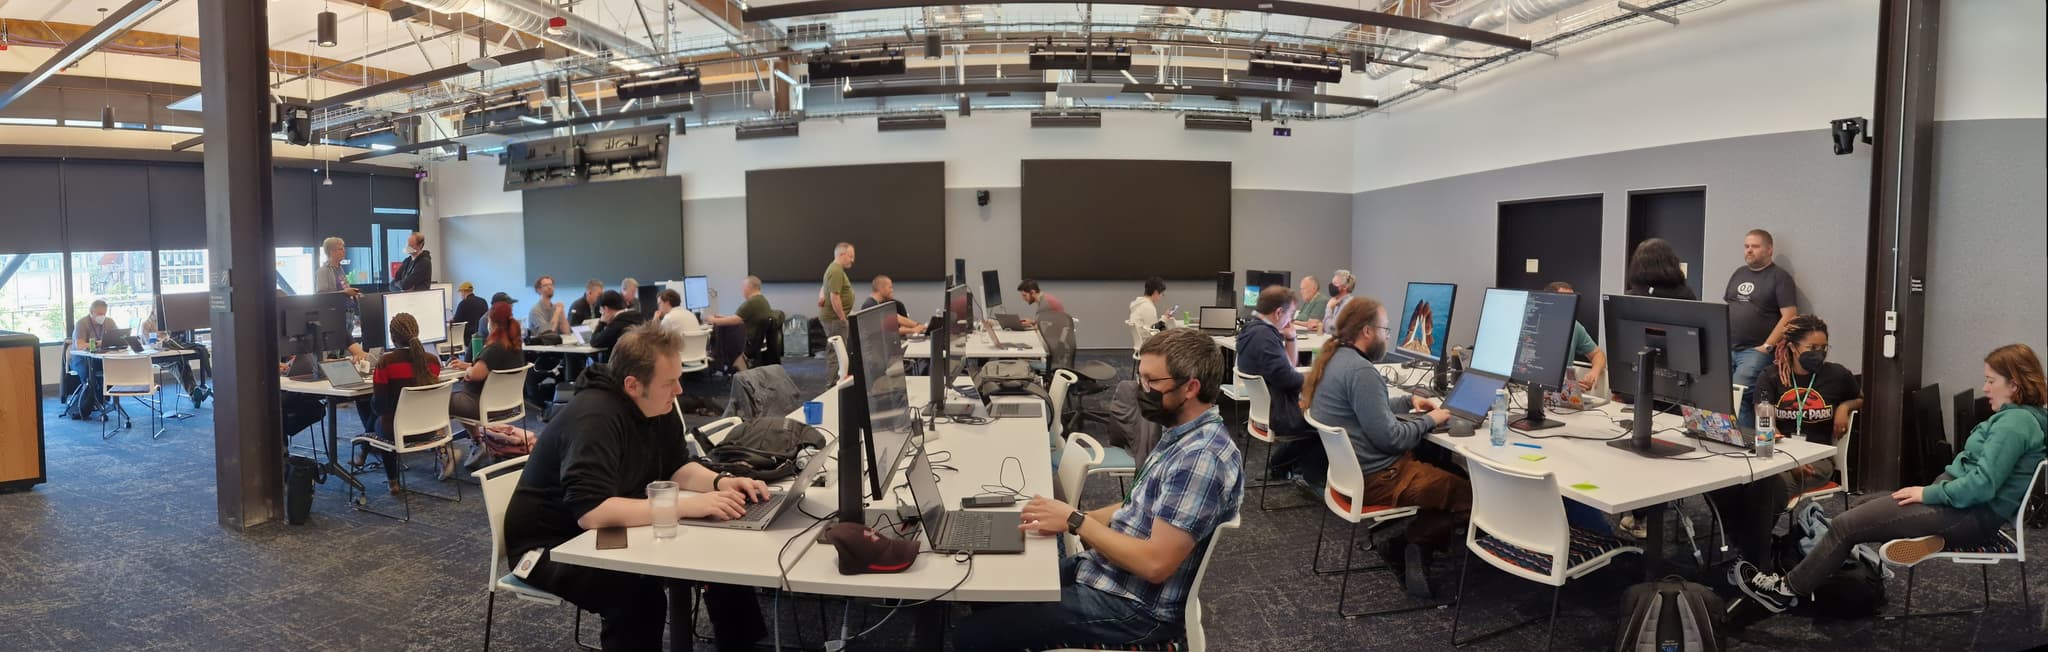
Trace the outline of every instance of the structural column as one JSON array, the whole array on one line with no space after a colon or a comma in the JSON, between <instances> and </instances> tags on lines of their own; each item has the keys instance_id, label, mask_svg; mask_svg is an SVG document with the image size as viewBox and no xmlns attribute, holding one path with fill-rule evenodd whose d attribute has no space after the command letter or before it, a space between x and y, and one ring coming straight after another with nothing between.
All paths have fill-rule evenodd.
<instances>
[{"instance_id":1,"label":"structural column","mask_svg":"<svg viewBox=\"0 0 2048 652\"><path fill-rule=\"evenodd\" d=\"M214 409L218 524L231 529L248 528L278 519L282 512L283 463L275 317L273 223L270 217L272 167L266 2L245 0L198 0L201 45L206 223L211 266L209 283L216 403Z\"/></svg>"},{"instance_id":2,"label":"structural column","mask_svg":"<svg viewBox=\"0 0 2048 652\"><path fill-rule=\"evenodd\" d=\"M1940 0L1884 0L1881 4L1875 109L1869 128L1875 137L1871 189L1864 359L1866 403L1862 416L1865 455L1857 474L1865 487L1882 489L1900 486L1904 460L1917 460L1925 438L1913 431L1908 412L1910 394L1921 386L1929 203Z\"/></svg>"}]
</instances>

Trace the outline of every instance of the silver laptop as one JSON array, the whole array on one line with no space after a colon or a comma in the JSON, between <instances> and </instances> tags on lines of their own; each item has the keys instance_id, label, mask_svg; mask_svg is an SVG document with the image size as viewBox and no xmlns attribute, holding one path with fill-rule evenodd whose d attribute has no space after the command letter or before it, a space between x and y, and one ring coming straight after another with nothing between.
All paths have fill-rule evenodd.
<instances>
[{"instance_id":1,"label":"silver laptop","mask_svg":"<svg viewBox=\"0 0 2048 652\"><path fill-rule=\"evenodd\" d=\"M564 344L573 345L583 345L588 343L590 339L592 327L588 325L579 325L571 327L570 337L565 339Z\"/></svg>"},{"instance_id":2,"label":"silver laptop","mask_svg":"<svg viewBox=\"0 0 2048 652\"><path fill-rule=\"evenodd\" d=\"M761 530L768 528L781 513L801 502L803 494L823 469L832 464L828 454L834 447L829 445L811 455L788 491L770 490L768 500L747 504L745 514L738 518L721 521L707 518L689 519L679 519L678 523L696 526L732 529Z\"/></svg>"},{"instance_id":3,"label":"silver laptop","mask_svg":"<svg viewBox=\"0 0 2048 652\"><path fill-rule=\"evenodd\" d=\"M1017 315L1008 313L998 313L993 315L1003 329L1013 331L1024 331L1033 330L1023 324L1023 318Z\"/></svg>"},{"instance_id":4,"label":"silver laptop","mask_svg":"<svg viewBox=\"0 0 2048 652\"><path fill-rule=\"evenodd\" d=\"M1200 309L1197 326L1204 334L1215 336L1235 336L1237 329L1237 309L1233 307L1206 306Z\"/></svg>"},{"instance_id":5,"label":"silver laptop","mask_svg":"<svg viewBox=\"0 0 2048 652\"><path fill-rule=\"evenodd\" d=\"M372 383L364 379L358 371L352 361L344 359L320 362L320 369L335 390L350 391L372 388Z\"/></svg>"},{"instance_id":6,"label":"silver laptop","mask_svg":"<svg viewBox=\"0 0 2048 652\"><path fill-rule=\"evenodd\" d=\"M940 553L969 552L984 554L1019 554L1025 551L1024 535L1018 527L1022 516L1017 512L1003 512L947 510L925 451L920 447L913 453L908 482L921 519L920 529L924 531L932 550Z\"/></svg>"}]
</instances>

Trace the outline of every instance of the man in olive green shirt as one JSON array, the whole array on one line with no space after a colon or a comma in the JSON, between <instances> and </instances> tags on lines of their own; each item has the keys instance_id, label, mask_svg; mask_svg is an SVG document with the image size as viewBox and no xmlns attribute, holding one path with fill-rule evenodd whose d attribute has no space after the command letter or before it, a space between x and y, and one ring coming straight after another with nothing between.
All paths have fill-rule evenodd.
<instances>
[{"instance_id":1,"label":"man in olive green shirt","mask_svg":"<svg viewBox=\"0 0 2048 652\"><path fill-rule=\"evenodd\" d=\"M854 311L854 294L847 272L855 262L855 247L849 243L841 242L834 247L834 259L824 271L819 303L820 312L819 317L828 337L839 336L844 343L848 330L847 316ZM835 382L850 370L840 370L836 356L827 354L828 377Z\"/></svg>"},{"instance_id":2,"label":"man in olive green shirt","mask_svg":"<svg viewBox=\"0 0 2048 652\"><path fill-rule=\"evenodd\" d=\"M1301 304L1293 321L1310 330L1317 330L1321 328L1321 322L1324 318L1329 298L1321 294L1321 289L1313 276L1305 276L1300 283Z\"/></svg>"}]
</instances>

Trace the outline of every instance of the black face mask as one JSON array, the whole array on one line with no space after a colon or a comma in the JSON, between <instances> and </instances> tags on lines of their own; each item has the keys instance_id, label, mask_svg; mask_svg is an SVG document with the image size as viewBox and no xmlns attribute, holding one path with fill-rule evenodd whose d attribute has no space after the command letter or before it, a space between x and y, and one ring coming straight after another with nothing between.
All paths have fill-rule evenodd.
<instances>
[{"instance_id":1,"label":"black face mask","mask_svg":"<svg viewBox=\"0 0 2048 652\"><path fill-rule=\"evenodd\" d=\"M1812 350L1799 354L1797 360L1800 367L1804 369L1810 374L1818 373L1826 361L1826 353L1818 350Z\"/></svg>"},{"instance_id":2,"label":"black face mask","mask_svg":"<svg viewBox=\"0 0 2048 652\"><path fill-rule=\"evenodd\" d=\"M1171 427L1178 424L1177 414L1178 408L1168 408L1164 403L1165 394L1146 387L1139 395L1139 408L1142 417L1163 427ZM1178 390L1181 385L1177 384L1173 390Z\"/></svg>"},{"instance_id":3,"label":"black face mask","mask_svg":"<svg viewBox=\"0 0 2048 652\"><path fill-rule=\"evenodd\" d=\"M1327 286L1328 294L1333 297L1341 293L1341 289L1336 283L1332 283Z\"/></svg>"}]
</instances>

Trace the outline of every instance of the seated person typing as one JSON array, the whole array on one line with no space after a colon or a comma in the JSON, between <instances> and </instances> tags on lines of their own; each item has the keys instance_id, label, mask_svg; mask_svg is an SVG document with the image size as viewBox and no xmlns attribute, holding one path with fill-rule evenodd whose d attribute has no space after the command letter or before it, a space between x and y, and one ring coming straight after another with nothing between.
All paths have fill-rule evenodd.
<instances>
[{"instance_id":1,"label":"seated person typing","mask_svg":"<svg viewBox=\"0 0 2048 652\"><path fill-rule=\"evenodd\" d=\"M376 436L387 441L394 441L393 420L402 390L408 387L432 385L437 382L441 368L437 357L428 353L420 342L418 321L410 314L402 312L392 316L389 326L391 340L403 346L387 352L378 360L372 378L374 385L373 396L378 415ZM397 454L386 451L379 451L391 493L398 494L403 490ZM352 461L354 467L363 467L369 446L357 444ZM445 469L448 447L437 449L437 462Z\"/></svg>"},{"instance_id":2,"label":"seated person typing","mask_svg":"<svg viewBox=\"0 0 2048 652\"><path fill-rule=\"evenodd\" d=\"M887 275L877 275L871 283L871 294L861 305L861 310L886 302L895 302L895 326L899 335L910 336L923 333L926 329L926 324L910 319L907 315L907 310L901 301L896 300L893 290L893 281Z\"/></svg>"},{"instance_id":3,"label":"seated person typing","mask_svg":"<svg viewBox=\"0 0 2048 652\"><path fill-rule=\"evenodd\" d=\"M1166 430L1139 472L1124 502L1084 513L1063 502L1036 496L1023 508L1021 528L1049 535L1073 531L1087 548L1061 560L1062 599L1056 603L1021 604L979 609L962 621L953 633L954 648L963 652L1157 644L1184 639L1183 610L1204 549L1218 526L1235 518L1242 498L1242 460L1226 425L1214 407L1226 370L1219 349L1210 337L1189 329L1170 329L1150 338L1140 349L1141 412Z\"/></svg>"},{"instance_id":4,"label":"seated person typing","mask_svg":"<svg viewBox=\"0 0 2048 652\"><path fill-rule=\"evenodd\" d=\"M450 417L482 420L480 402L486 382L492 372L516 369L526 364L520 334L520 325L513 316L512 303L497 303L491 307L486 316L488 331L482 350L475 354L475 361L467 366L460 389L452 395L450 402ZM465 435L469 440L469 447L461 462L461 466L474 468L484 457L483 435L473 427L465 425ZM442 479L452 474L455 460L452 455L443 460Z\"/></svg>"},{"instance_id":5,"label":"seated person typing","mask_svg":"<svg viewBox=\"0 0 2048 652\"><path fill-rule=\"evenodd\" d=\"M746 501L767 499L767 486L758 480L724 476L688 460L683 423L673 413L673 400L681 394L680 339L656 325L631 329L613 345L611 362L593 366L585 372L586 385L539 436L505 515L506 551L514 565L530 554L537 559L524 581L602 616L602 643L605 650L652 650L660 648L668 609L664 579L552 562L548 551L589 529L647 526L651 520L645 485L656 480L673 481L691 495L678 499L675 510L680 518L732 518L744 515ZM746 650L766 632L751 588L711 584L703 595L720 650ZM675 555L717 556L720 550L688 547L688 537L671 542ZM680 620L674 636L682 640L693 634Z\"/></svg>"}]
</instances>

